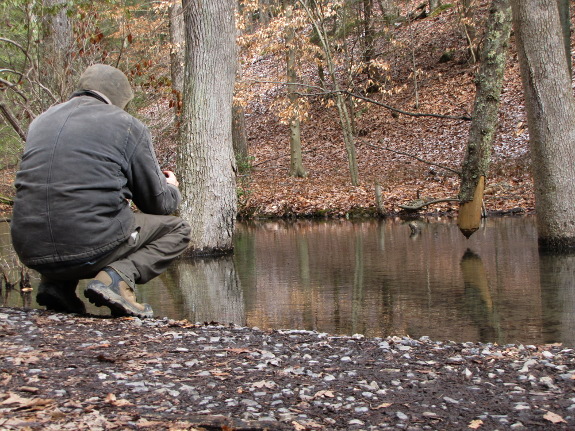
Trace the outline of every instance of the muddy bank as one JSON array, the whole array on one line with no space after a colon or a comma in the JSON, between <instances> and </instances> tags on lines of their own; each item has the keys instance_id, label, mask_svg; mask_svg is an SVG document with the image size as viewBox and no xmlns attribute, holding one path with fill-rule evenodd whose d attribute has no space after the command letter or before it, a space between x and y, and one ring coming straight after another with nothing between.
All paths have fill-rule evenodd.
<instances>
[{"instance_id":1,"label":"muddy bank","mask_svg":"<svg viewBox=\"0 0 575 431\"><path fill-rule=\"evenodd\" d=\"M12 308L0 308L0 354L2 358L0 401L0 429L59 429L249 430L277 430L482 429L566 430L575 428L575 350L560 345L541 346L440 342L428 339L343 337L302 330L263 331L253 328L192 324L186 321L95 318Z\"/></svg>"}]
</instances>

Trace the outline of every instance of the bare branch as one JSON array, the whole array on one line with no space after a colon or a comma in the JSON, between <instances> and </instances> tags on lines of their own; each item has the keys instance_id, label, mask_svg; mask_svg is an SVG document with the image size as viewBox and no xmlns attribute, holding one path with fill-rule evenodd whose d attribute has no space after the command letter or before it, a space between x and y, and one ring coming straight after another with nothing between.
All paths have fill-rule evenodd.
<instances>
[{"instance_id":1,"label":"bare branch","mask_svg":"<svg viewBox=\"0 0 575 431\"><path fill-rule=\"evenodd\" d=\"M319 91L315 93L309 93L293 92L302 97L323 97L341 93L385 108L398 113L401 114L414 117L432 117L436 118L469 121L473 118L469 116L453 116L440 114L412 112L402 110L374 99L369 98L365 96L345 90L333 91L318 86L300 83L291 83L279 81L258 80L252 79L246 79L245 81L274 84L288 86L295 86L317 90Z\"/></svg>"},{"instance_id":2,"label":"bare branch","mask_svg":"<svg viewBox=\"0 0 575 431\"><path fill-rule=\"evenodd\" d=\"M30 57L26 49L23 47L18 43L10 39L4 38L5 37L0 37L0 42L5 42L15 46L22 51L22 53L26 56L29 61L30 59Z\"/></svg>"},{"instance_id":3,"label":"bare branch","mask_svg":"<svg viewBox=\"0 0 575 431\"><path fill-rule=\"evenodd\" d=\"M363 144L374 148L386 150L398 154L413 158L421 162L426 164L435 166L440 168L454 173L461 176L461 172L453 169L449 167L429 161L408 153L386 147L378 146L364 142Z\"/></svg>"},{"instance_id":4,"label":"bare branch","mask_svg":"<svg viewBox=\"0 0 575 431\"><path fill-rule=\"evenodd\" d=\"M345 91L345 95L346 94L352 97L360 99L377 105L396 112L401 114L416 117L432 117L445 119L449 119L469 121L472 119L468 116L452 116L439 114L427 113L417 113L405 111L395 108L391 106L378 101L358 94Z\"/></svg>"},{"instance_id":5,"label":"bare branch","mask_svg":"<svg viewBox=\"0 0 575 431\"><path fill-rule=\"evenodd\" d=\"M26 139L26 135L24 131L21 127L17 120L14 117L8 109L3 103L0 103L0 112L2 115L8 122L16 132L21 138L23 141Z\"/></svg>"}]
</instances>

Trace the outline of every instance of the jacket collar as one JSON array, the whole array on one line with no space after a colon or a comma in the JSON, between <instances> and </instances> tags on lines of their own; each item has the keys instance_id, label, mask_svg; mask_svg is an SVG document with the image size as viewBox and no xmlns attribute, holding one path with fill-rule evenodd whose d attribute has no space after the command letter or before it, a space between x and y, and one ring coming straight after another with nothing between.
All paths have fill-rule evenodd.
<instances>
[{"instance_id":1,"label":"jacket collar","mask_svg":"<svg viewBox=\"0 0 575 431\"><path fill-rule=\"evenodd\" d=\"M85 96L89 96L95 98L100 101L107 104L112 104L108 97L103 94L103 93L92 90L80 90L75 92L71 95L70 99L77 97Z\"/></svg>"}]
</instances>

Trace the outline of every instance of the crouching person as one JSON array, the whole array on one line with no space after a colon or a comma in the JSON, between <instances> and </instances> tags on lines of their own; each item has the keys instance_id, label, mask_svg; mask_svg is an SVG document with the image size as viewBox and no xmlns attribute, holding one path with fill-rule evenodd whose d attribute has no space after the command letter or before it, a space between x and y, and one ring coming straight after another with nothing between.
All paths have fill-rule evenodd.
<instances>
[{"instance_id":1,"label":"crouching person","mask_svg":"<svg viewBox=\"0 0 575 431\"><path fill-rule=\"evenodd\" d=\"M31 123L20 168L15 181L16 192L11 227L13 245L22 263L42 274L36 298L39 305L60 312L85 313L85 305L75 292L80 279L90 279L83 294L97 306L108 306L113 316L150 317L154 315L150 305L137 302L135 285L147 282L167 269L168 265L186 249L189 242L190 226L179 217L172 216L181 201L177 178L171 171L162 171L157 162L148 128L123 110L133 96L127 77L115 67L99 64L88 67L79 79L78 89L67 102L51 107ZM141 212L131 211L130 200L136 205Z\"/></svg>"}]
</instances>

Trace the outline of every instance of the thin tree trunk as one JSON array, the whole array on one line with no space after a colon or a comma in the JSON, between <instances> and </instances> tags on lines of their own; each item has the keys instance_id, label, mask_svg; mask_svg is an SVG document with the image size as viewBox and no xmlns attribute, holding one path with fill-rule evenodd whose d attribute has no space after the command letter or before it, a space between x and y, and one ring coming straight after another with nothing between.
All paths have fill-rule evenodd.
<instances>
[{"instance_id":1,"label":"thin tree trunk","mask_svg":"<svg viewBox=\"0 0 575 431\"><path fill-rule=\"evenodd\" d=\"M542 249L559 250L575 249L575 163L575 100L572 93L571 81L566 64L563 38L556 0L512 0L513 21L525 97L531 148L531 155L534 181L539 245Z\"/></svg>"},{"instance_id":2,"label":"thin tree trunk","mask_svg":"<svg viewBox=\"0 0 575 431\"><path fill-rule=\"evenodd\" d=\"M557 0L559 9L565 51L569 73L572 77L572 69L571 46L571 33L570 10L570 0Z\"/></svg>"},{"instance_id":3,"label":"thin tree trunk","mask_svg":"<svg viewBox=\"0 0 575 431\"><path fill-rule=\"evenodd\" d=\"M67 73L70 62L70 51L72 44L72 38L73 34L67 14L67 5L65 0L43 0L44 7L49 11L45 17L45 39L42 45L45 51L43 56L49 67L42 68L45 76L45 83L57 96L59 101L65 100L71 91L72 85L69 72Z\"/></svg>"},{"instance_id":4,"label":"thin tree trunk","mask_svg":"<svg viewBox=\"0 0 575 431\"><path fill-rule=\"evenodd\" d=\"M299 99L295 91L295 85L289 85L288 88L289 93L288 96L292 109L293 113L289 121L290 129L290 175L297 177L305 177L307 174L303 165L301 139L301 130L299 117L299 113L297 107ZM286 33L286 44L287 48L286 63L288 84L297 84L298 78L296 68L296 51L293 45L295 34L293 27L289 27ZM288 6L286 10L286 18L288 21L292 18L291 7Z\"/></svg>"},{"instance_id":5,"label":"thin tree trunk","mask_svg":"<svg viewBox=\"0 0 575 431\"><path fill-rule=\"evenodd\" d=\"M180 185L183 197L181 214L192 226L189 254L212 254L230 252L233 248L232 239L237 209L235 174L236 165L232 145L232 102L237 63L235 39L235 0L213 0L209 2L198 0L183 0L186 35L186 62L184 84L182 133L178 153L178 169L180 173Z\"/></svg>"},{"instance_id":6,"label":"thin tree trunk","mask_svg":"<svg viewBox=\"0 0 575 431\"><path fill-rule=\"evenodd\" d=\"M185 50L185 29L182 5L181 1L177 0L172 3L169 8L169 14L170 54L170 68L171 72L174 113L177 125L179 126L182 108L182 96L184 84Z\"/></svg>"},{"instance_id":7,"label":"thin tree trunk","mask_svg":"<svg viewBox=\"0 0 575 431\"><path fill-rule=\"evenodd\" d=\"M333 90L335 94L335 101L338 112L348 159L348 163L352 185L357 186L359 182L359 178L355 144L355 139L353 133L352 122L340 87L337 78L335 71L335 66L332 57L331 51L325 30L320 20L316 19L312 10L303 0L297 0L304 8L313 26L316 30L318 36L324 53L325 59L333 86Z\"/></svg>"},{"instance_id":8,"label":"thin tree trunk","mask_svg":"<svg viewBox=\"0 0 575 431\"><path fill-rule=\"evenodd\" d=\"M475 12L475 7L474 2L477 0L463 0L462 2L463 12L462 10L463 20L463 25L466 37L468 41L470 54L473 62L477 62L477 54L476 37L477 31L474 18Z\"/></svg>"},{"instance_id":9,"label":"thin tree trunk","mask_svg":"<svg viewBox=\"0 0 575 431\"><path fill-rule=\"evenodd\" d=\"M369 64L373 58L374 54L374 42L373 13L373 0L363 0L363 20L364 34L363 40L364 44L363 55L363 60L366 64L367 67ZM368 70L368 79L369 77L369 67Z\"/></svg>"},{"instance_id":10,"label":"thin tree trunk","mask_svg":"<svg viewBox=\"0 0 575 431\"><path fill-rule=\"evenodd\" d=\"M493 138L497 128L500 97L506 63L511 24L511 12L509 0L493 0L489 13L485 40L480 57L481 64L476 79L477 89L472 120L466 154L463 164L459 197L460 201L458 225L463 234L468 237L479 228L483 196L483 191L489 168L491 151Z\"/></svg>"},{"instance_id":11,"label":"thin tree trunk","mask_svg":"<svg viewBox=\"0 0 575 431\"><path fill-rule=\"evenodd\" d=\"M234 152L237 162L244 166L248 161L248 146L246 132L245 112L243 106L239 103L234 103L232 109L232 139Z\"/></svg>"}]
</instances>

